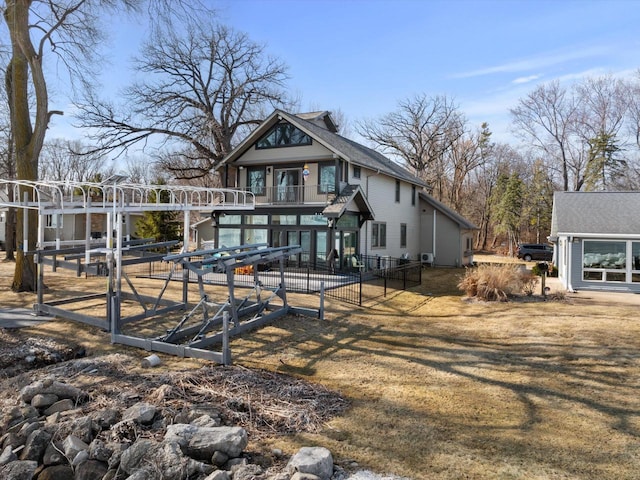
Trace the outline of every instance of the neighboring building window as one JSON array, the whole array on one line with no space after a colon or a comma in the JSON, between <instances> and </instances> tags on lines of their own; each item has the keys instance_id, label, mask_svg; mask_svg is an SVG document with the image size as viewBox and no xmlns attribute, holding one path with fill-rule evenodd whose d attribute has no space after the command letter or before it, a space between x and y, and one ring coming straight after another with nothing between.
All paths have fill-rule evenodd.
<instances>
[{"instance_id":1,"label":"neighboring building window","mask_svg":"<svg viewBox=\"0 0 640 480\"><path fill-rule=\"evenodd\" d=\"M407 242L407 225L405 224L401 224L400 227L400 247L402 248L406 248Z\"/></svg>"},{"instance_id":2,"label":"neighboring building window","mask_svg":"<svg viewBox=\"0 0 640 480\"><path fill-rule=\"evenodd\" d=\"M372 248L375 247L381 248L386 246L386 223L374 222L372 225Z\"/></svg>"},{"instance_id":3,"label":"neighboring building window","mask_svg":"<svg viewBox=\"0 0 640 480\"><path fill-rule=\"evenodd\" d=\"M353 169L353 177L358 179L361 178L361 167L359 166L355 166L354 164Z\"/></svg>"},{"instance_id":4,"label":"neighboring building window","mask_svg":"<svg viewBox=\"0 0 640 480\"><path fill-rule=\"evenodd\" d=\"M335 193L335 177L336 173L335 164L321 164L319 167L319 193Z\"/></svg>"},{"instance_id":5,"label":"neighboring building window","mask_svg":"<svg viewBox=\"0 0 640 480\"><path fill-rule=\"evenodd\" d=\"M395 189L395 200L397 203L400 202L400 181L398 180L396 180Z\"/></svg>"},{"instance_id":6,"label":"neighboring building window","mask_svg":"<svg viewBox=\"0 0 640 480\"><path fill-rule=\"evenodd\" d=\"M466 249L467 251L471 251L472 249L472 239L471 237L467 237L466 240Z\"/></svg>"},{"instance_id":7,"label":"neighboring building window","mask_svg":"<svg viewBox=\"0 0 640 480\"><path fill-rule=\"evenodd\" d=\"M415 206L416 202L416 186L414 185L412 185L411 196L411 205L414 206Z\"/></svg>"},{"instance_id":8,"label":"neighboring building window","mask_svg":"<svg viewBox=\"0 0 640 480\"><path fill-rule=\"evenodd\" d=\"M272 128L269 132L256 142L256 148L261 149L291 146L311 145L312 142L311 137L292 125L287 123L279 123Z\"/></svg>"},{"instance_id":9,"label":"neighboring building window","mask_svg":"<svg viewBox=\"0 0 640 480\"><path fill-rule=\"evenodd\" d=\"M266 167L249 167L247 170L247 183L250 191L255 195L265 195L266 191L265 187L266 185Z\"/></svg>"},{"instance_id":10,"label":"neighboring building window","mask_svg":"<svg viewBox=\"0 0 640 480\"><path fill-rule=\"evenodd\" d=\"M54 215L46 215L45 222L45 227L50 228L64 227L63 226L63 218L62 216Z\"/></svg>"}]
</instances>

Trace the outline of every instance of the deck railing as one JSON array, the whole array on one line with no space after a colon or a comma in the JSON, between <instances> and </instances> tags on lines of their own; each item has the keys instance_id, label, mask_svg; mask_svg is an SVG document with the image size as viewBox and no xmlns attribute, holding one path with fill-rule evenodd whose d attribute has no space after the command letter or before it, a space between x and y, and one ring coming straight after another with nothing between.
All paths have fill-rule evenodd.
<instances>
[{"instance_id":1,"label":"deck railing","mask_svg":"<svg viewBox=\"0 0 640 480\"><path fill-rule=\"evenodd\" d=\"M289 205L312 204L320 204L327 205L335 198L335 194L329 190L326 186L305 184L304 185L282 186L248 187L245 190L254 194L256 204Z\"/></svg>"}]
</instances>

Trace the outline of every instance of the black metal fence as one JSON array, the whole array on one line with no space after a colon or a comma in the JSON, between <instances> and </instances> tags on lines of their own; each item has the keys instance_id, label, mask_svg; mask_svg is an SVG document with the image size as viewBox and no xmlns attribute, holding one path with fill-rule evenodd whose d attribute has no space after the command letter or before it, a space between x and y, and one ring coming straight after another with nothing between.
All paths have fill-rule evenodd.
<instances>
[{"instance_id":1,"label":"black metal fence","mask_svg":"<svg viewBox=\"0 0 640 480\"><path fill-rule=\"evenodd\" d=\"M318 294L323 287L327 297L355 305L360 305L374 299L386 296L389 290L404 290L422 284L422 268L421 263L400 258L373 256L358 256L356 261L343 262L342 268L331 268L327 265L314 265L292 260L285 261L284 276L287 291L306 294ZM161 261L156 261L123 267L127 275L154 278L166 278L170 273L175 280L183 280L183 270L179 265L172 271L172 263ZM281 283L279 264L273 265L260 265L257 272L259 281L265 288L274 289ZM236 269L233 283L238 287L253 287L255 283L255 273L250 268ZM227 285L227 277L224 272L213 269L202 276L204 283L212 285ZM189 281L196 281L197 277L192 274ZM197 260L194 256L191 261Z\"/></svg>"}]
</instances>

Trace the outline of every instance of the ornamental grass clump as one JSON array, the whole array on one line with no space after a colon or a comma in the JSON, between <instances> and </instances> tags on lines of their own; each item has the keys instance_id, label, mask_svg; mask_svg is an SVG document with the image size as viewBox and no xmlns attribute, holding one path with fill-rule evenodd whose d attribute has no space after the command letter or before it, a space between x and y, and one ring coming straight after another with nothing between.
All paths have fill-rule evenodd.
<instances>
[{"instance_id":1,"label":"ornamental grass clump","mask_svg":"<svg viewBox=\"0 0 640 480\"><path fill-rule=\"evenodd\" d=\"M509 297L523 292L529 295L532 293L531 285L534 280L531 274L516 264L511 265L481 265L476 268L467 270L465 275L458 285L458 288L464 292L470 297L475 297L487 301L507 301Z\"/></svg>"}]
</instances>

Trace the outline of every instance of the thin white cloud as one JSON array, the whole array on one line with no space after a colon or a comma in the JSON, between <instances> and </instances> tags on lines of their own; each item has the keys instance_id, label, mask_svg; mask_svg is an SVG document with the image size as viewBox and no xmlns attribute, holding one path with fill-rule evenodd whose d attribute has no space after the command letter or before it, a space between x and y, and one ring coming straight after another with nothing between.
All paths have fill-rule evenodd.
<instances>
[{"instance_id":1,"label":"thin white cloud","mask_svg":"<svg viewBox=\"0 0 640 480\"><path fill-rule=\"evenodd\" d=\"M529 83L533 81L538 80L543 75L537 74L533 75L531 75L523 77L519 77L517 78L512 81L513 84L522 84Z\"/></svg>"},{"instance_id":2,"label":"thin white cloud","mask_svg":"<svg viewBox=\"0 0 640 480\"><path fill-rule=\"evenodd\" d=\"M502 73L514 73L545 69L551 66L562 64L567 62L596 56L600 56L608 52L608 49L599 46L590 48L578 48L565 52L551 52L545 55L518 60L512 62L476 70L454 74L452 78L467 78L483 76Z\"/></svg>"}]
</instances>

